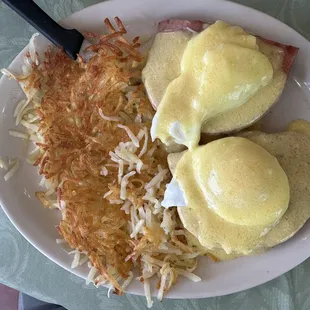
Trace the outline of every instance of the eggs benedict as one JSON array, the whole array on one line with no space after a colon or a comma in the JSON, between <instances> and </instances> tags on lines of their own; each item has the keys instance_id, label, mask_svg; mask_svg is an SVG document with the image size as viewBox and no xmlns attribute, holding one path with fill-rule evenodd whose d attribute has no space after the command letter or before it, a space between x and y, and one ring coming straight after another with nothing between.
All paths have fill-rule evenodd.
<instances>
[{"instance_id":1,"label":"eggs benedict","mask_svg":"<svg viewBox=\"0 0 310 310\"><path fill-rule=\"evenodd\" d=\"M310 198L310 190L307 185L310 181L310 177L306 169L310 164L310 139L308 135L301 132L299 126L299 132L288 131L283 133L273 134L267 134L259 131L242 133L239 137L232 137L221 139L200 147L194 150L168 156L168 163L174 179L167 187L163 204L166 208L177 204L179 214L183 224L188 231L188 236L200 251L211 253L221 259L229 259L244 255L256 254L285 241L293 236L304 224L310 218L310 209L308 205Z\"/></svg>"},{"instance_id":2,"label":"eggs benedict","mask_svg":"<svg viewBox=\"0 0 310 310\"><path fill-rule=\"evenodd\" d=\"M239 27L231 26L223 22L219 21L212 25L208 25L198 21L169 20L159 23L159 32L156 36L145 67L143 71L143 80L149 97L154 107L158 112L154 119L152 130L153 137L158 137L168 144L175 142L188 145L196 145L201 130L206 133L215 134L234 131L248 126L261 117L278 99L284 88L288 73L298 49L269 41L249 34ZM254 54L258 57L254 67L267 77L260 81L251 80L241 68L250 69L250 64L243 55L246 51ZM238 76L244 79L238 85ZM249 74L253 74L252 79L255 73L250 70ZM249 89L245 87L251 85Z\"/></svg>"},{"instance_id":3,"label":"eggs benedict","mask_svg":"<svg viewBox=\"0 0 310 310\"><path fill-rule=\"evenodd\" d=\"M215 141L191 151L186 152L178 163L174 175L174 180L184 194L185 206L179 208L179 215L185 227L191 231L205 247L215 248L219 243L228 253L236 249L247 254L254 247L258 237L271 227L277 223L288 207L289 199L289 183L285 173L275 157L270 154L262 147L244 138L238 137L230 137ZM168 207L165 199L161 205ZM190 230L189 226L195 229Z\"/></svg>"},{"instance_id":4,"label":"eggs benedict","mask_svg":"<svg viewBox=\"0 0 310 310\"><path fill-rule=\"evenodd\" d=\"M185 145L190 148L197 146L200 139L200 133L202 124L218 114L240 106L256 93L261 87L266 86L273 78L273 68L267 57L258 50L255 37L248 34L239 27L229 25L223 22L218 21L196 36L189 41L184 51L181 62L181 74L168 85L153 121L152 126L152 139L158 138L168 146L172 142ZM182 102L182 107L180 110L180 102Z\"/></svg>"}]
</instances>

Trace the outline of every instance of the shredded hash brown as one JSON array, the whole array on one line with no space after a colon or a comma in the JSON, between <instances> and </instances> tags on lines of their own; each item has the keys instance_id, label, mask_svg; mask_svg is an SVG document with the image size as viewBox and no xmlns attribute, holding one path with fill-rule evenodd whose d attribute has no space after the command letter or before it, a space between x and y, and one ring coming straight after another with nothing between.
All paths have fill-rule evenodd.
<instances>
[{"instance_id":1,"label":"shredded hash brown","mask_svg":"<svg viewBox=\"0 0 310 310\"><path fill-rule=\"evenodd\" d=\"M26 77L22 77L24 88L29 100L39 97L28 112L37 115L37 119L30 127L27 122L30 116L25 111L23 118L31 137L36 133L40 139L35 142L38 148L37 155L33 162L48 185L49 191L35 193L45 207L51 207L56 204L52 196L56 194L57 203L62 215L62 220L57 229L71 248L88 256L91 266L99 275L93 279L95 284L110 283L117 294L122 294L125 285L120 285L120 279L128 279L134 266L138 267L140 274L140 281L144 283L147 297L149 289L148 278L158 275L159 300L175 281L179 274L189 277L196 266L199 254L195 248L188 245L183 228L175 211L161 208L160 203L163 198L165 186L171 179L166 160L167 153L159 141L150 142L149 131L154 112L146 94L141 78L144 60L138 49L140 45L138 37L129 42L125 37L126 30L121 21L115 17L116 29L108 19L104 20L109 33L104 35L87 33L88 38L96 41L87 49L95 54L86 64L80 55L77 62L68 58L63 51L50 49L46 52L44 61L39 65L32 65L32 72ZM37 94L29 99L29 93L32 88L37 89ZM149 296L148 305L152 303Z\"/></svg>"}]
</instances>

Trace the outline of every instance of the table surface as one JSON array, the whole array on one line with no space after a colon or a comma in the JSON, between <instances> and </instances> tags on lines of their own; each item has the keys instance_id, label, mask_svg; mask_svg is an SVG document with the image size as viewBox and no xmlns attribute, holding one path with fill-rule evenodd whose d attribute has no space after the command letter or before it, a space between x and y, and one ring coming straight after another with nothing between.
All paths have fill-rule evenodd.
<instances>
[{"instance_id":1,"label":"table surface","mask_svg":"<svg viewBox=\"0 0 310 310\"><path fill-rule=\"evenodd\" d=\"M121 297L113 296L109 299L105 288L96 289L92 285L86 286L85 281L71 274L49 260L28 243L12 225L0 208L0 282L40 299L51 302L60 304L70 310L127 309L146 309L145 298L128 294ZM153 309L167 309L246 310L305 310L310 309L310 259L309 259L291 271L272 281L249 290L222 297L194 300L165 300L161 303L156 300ZM279 19L286 23L310 40L310 0L236 0L238 2L262 11ZM1 2L0 7L0 68L8 65L28 42L34 29L26 23ZM38 0L37 3L49 14L58 20L86 7L102 1L99 0Z\"/></svg>"}]
</instances>

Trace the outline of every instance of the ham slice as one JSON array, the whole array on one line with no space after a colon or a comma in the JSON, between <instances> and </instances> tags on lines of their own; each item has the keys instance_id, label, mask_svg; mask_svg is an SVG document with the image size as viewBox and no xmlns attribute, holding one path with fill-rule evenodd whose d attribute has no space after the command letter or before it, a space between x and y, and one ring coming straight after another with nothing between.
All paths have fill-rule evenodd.
<instances>
[{"instance_id":1,"label":"ham slice","mask_svg":"<svg viewBox=\"0 0 310 310\"><path fill-rule=\"evenodd\" d=\"M201 32L204 28L205 23L199 20L191 20L193 21L187 20L164 20L166 21L161 21L158 25L158 32L170 32L184 30L191 30L197 32Z\"/></svg>"}]
</instances>

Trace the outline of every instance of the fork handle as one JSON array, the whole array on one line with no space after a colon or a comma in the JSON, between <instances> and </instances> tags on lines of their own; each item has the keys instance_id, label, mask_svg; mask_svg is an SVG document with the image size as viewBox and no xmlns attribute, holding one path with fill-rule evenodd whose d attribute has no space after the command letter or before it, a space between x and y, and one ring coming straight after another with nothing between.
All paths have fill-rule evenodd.
<instances>
[{"instance_id":1,"label":"fork handle","mask_svg":"<svg viewBox=\"0 0 310 310\"><path fill-rule=\"evenodd\" d=\"M68 56L75 60L79 52L84 39L83 35L75 29L66 29L62 27L43 11L34 1L30 0L2 0L7 5L41 33L42 34L57 46L58 46L64 49Z\"/></svg>"}]
</instances>

